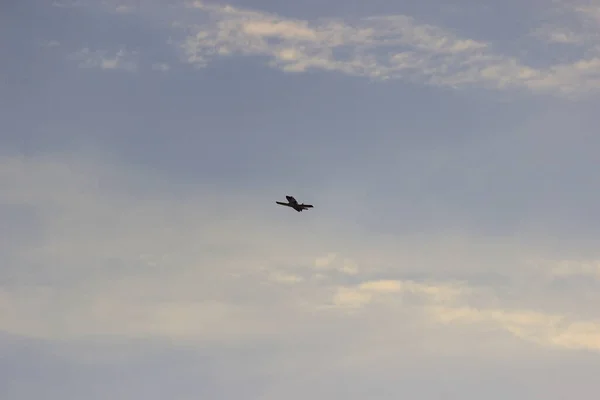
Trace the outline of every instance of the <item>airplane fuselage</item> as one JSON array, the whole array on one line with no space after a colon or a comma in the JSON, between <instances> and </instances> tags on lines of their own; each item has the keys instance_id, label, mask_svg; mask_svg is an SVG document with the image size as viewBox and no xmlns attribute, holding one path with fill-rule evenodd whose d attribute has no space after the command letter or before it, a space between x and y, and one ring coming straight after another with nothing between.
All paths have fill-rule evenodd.
<instances>
[{"instance_id":1,"label":"airplane fuselage","mask_svg":"<svg viewBox=\"0 0 600 400\"><path fill-rule=\"evenodd\" d=\"M294 197L290 196L286 196L286 197L288 201L287 203L281 202L276 201L276 203L280 205L287 206L294 209L299 212L313 207L312 205L301 203L303 204L300 204L296 201Z\"/></svg>"}]
</instances>

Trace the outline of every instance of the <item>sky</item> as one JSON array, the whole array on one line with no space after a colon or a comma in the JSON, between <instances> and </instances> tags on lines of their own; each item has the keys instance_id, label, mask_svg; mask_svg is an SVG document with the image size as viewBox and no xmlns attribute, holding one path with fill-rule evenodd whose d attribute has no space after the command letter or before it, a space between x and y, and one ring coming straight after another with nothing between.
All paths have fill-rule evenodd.
<instances>
[{"instance_id":1,"label":"sky","mask_svg":"<svg viewBox=\"0 0 600 400\"><path fill-rule=\"evenodd\" d=\"M348 400L369 399L551 400L593 397L600 389L600 213L598 102L600 91L600 3L596 1L476 1L308 0L295 2L266 0L197 1L163 0L25 0L4 2L0 18L0 396L3 400L152 399ZM289 195L315 206L302 214L274 204Z\"/></svg>"}]
</instances>

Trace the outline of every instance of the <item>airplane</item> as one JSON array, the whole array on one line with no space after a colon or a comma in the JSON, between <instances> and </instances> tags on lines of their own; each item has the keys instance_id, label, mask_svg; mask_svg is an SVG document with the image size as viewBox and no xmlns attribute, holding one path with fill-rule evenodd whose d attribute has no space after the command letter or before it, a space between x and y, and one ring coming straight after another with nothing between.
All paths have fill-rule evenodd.
<instances>
[{"instance_id":1,"label":"airplane","mask_svg":"<svg viewBox=\"0 0 600 400\"><path fill-rule=\"evenodd\" d=\"M302 203L303 204L298 204L297 200L292 196L285 196L288 201L288 203L280 202L276 201L277 204L290 207L295 209L296 211L300 212L304 210L309 208L313 208L313 205L306 204Z\"/></svg>"}]
</instances>

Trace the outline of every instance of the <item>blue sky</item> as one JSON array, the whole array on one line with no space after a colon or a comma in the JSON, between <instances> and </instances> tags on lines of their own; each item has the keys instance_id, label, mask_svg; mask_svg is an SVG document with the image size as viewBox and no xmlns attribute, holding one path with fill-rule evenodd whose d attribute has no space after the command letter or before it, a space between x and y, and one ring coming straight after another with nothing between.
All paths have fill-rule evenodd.
<instances>
[{"instance_id":1,"label":"blue sky","mask_svg":"<svg viewBox=\"0 0 600 400\"><path fill-rule=\"evenodd\" d=\"M596 2L483 2L305 1L301 2L57 1L26 0L5 5L1 20L0 157L0 393L2 399L280 399L555 399L591 397L598 392L600 336L600 258L598 93L600 89L600 5ZM274 204L289 194L316 207L301 214Z\"/></svg>"}]
</instances>

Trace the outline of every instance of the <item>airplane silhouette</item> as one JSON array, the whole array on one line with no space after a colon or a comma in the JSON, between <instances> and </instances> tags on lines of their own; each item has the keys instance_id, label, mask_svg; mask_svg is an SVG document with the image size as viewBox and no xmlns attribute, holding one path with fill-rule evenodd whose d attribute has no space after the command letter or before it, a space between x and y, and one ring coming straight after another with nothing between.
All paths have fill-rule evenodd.
<instances>
[{"instance_id":1,"label":"airplane silhouette","mask_svg":"<svg viewBox=\"0 0 600 400\"><path fill-rule=\"evenodd\" d=\"M295 209L296 211L300 212L304 210L309 208L313 208L313 205L305 204L299 204L293 196L285 196L288 201L288 203L280 202L276 201L277 204L290 207Z\"/></svg>"}]
</instances>

